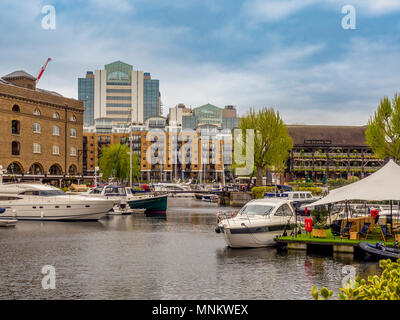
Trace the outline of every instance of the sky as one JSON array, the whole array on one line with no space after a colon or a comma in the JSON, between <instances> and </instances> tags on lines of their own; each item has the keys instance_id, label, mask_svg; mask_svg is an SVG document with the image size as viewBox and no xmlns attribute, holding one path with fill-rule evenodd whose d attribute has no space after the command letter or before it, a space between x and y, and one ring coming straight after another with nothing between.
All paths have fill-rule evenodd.
<instances>
[{"instance_id":1,"label":"sky","mask_svg":"<svg viewBox=\"0 0 400 320\"><path fill-rule=\"evenodd\" d=\"M209 103L219 106L235 105L242 116L251 108L272 107L279 112L286 123L349 125L365 125L385 95L392 98L400 89L400 0L161 0L24 0L1 0L0 5L0 74L4 75L13 71L22 69L36 76L48 57L52 58L38 86L45 89L56 91L68 97L77 98L77 78L85 76L87 70L103 69L104 65L119 60L129 63L136 69L151 73L153 79L159 79L164 116L169 108L181 103L194 107ZM56 26L54 30L43 29L42 20L47 15L41 12L45 5L53 5L56 11ZM346 4L355 7L356 29L342 28L342 19L347 15L341 11Z\"/></svg>"}]
</instances>

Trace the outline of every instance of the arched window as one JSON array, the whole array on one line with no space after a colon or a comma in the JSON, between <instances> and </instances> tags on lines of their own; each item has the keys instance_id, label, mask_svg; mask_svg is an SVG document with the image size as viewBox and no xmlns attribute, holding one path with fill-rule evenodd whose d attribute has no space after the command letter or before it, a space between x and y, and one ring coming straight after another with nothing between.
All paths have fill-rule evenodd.
<instances>
[{"instance_id":1,"label":"arched window","mask_svg":"<svg viewBox=\"0 0 400 320\"><path fill-rule=\"evenodd\" d=\"M33 146L33 153L38 154L42 153L41 152L41 145L37 143L34 143Z\"/></svg>"},{"instance_id":2,"label":"arched window","mask_svg":"<svg viewBox=\"0 0 400 320\"><path fill-rule=\"evenodd\" d=\"M53 118L56 119L60 119L59 113L58 112L54 112L53 114Z\"/></svg>"},{"instance_id":3,"label":"arched window","mask_svg":"<svg viewBox=\"0 0 400 320\"><path fill-rule=\"evenodd\" d=\"M60 130L58 126L53 126L53 135L55 136L59 136L60 134Z\"/></svg>"},{"instance_id":4,"label":"arched window","mask_svg":"<svg viewBox=\"0 0 400 320\"><path fill-rule=\"evenodd\" d=\"M23 170L22 166L18 163L16 162L12 162L7 168L7 173L10 174L22 174Z\"/></svg>"},{"instance_id":5,"label":"arched window","mask_svg":"<svg viewBox=\"0 0 400 320\"><path fill-rule=\"evenodd\" d=\"M14 134L19 135L20 133L20 121L18 120L12 120L12 134Z\"/></svg>"},{"instance_id":6,"label":"arched window","mask_svg":"<svg viewBox=\"0 0 400 320\"><path fill-rule=\"evenodd\" d=\"M41 113L39 109L37 107L34 111L34 115L39 116L41 115Z\"/></svg>"},{"instance_id":7,"label":"arched window","mask_svg":"<svg viewBox=\"0 0 400 320\"><path fill-rule=\"evenodd\" d=\"M69 121L76 122L76 116L75 115L71 115L70 119L71 120Z\"/></svg>"},{"instance_id":8,"label":"arched window","mask_svg":"<svg viewBox=\"0 0 400 320\"><path fill-rule=\"evenodd\" d=\"M77 173L77 169L75 165L71 165L69 168L69 175L76 175Z\"/></svg>"},{"instance_id":9,"label":"arched window","mask_svg":"<svg viewBox=\"0 0 400 320\"><path fill-rule=\"evenodd\" d=\"M20 143L16 141L13 141L12 144L12 155L20 155Z\"/></svg>"},{"instance_id":10,"label":"arched window","mask_svg":"<svg viewBox=\"0 0 400 320\"><path fill-rule=\"evenodd\" d=\"M76 138L77 135L76 130L77 129L71 128L70 131L70 137Z\"/></svg>"},{"instance_id":11,"label":"arched window","mask_svg":"<svg viewBox=\"0 0 400 320\"><path fill-rule=\"evenodd\" d=\"M62 175L62 171L60 166L58 164L54 164L50 167L49 172L50 174L55 175Z\"/></svg>"},{"instance_id":12,"label":"arched window","mask_svg":"<svg viewBox=\"0 0 400 320\"><path fill-rule=\"evenodd\" d=\"M20 112L20 107L18 105L14 105L12 109L13 112Z\"/></svg>"},{"instance_id":13,"label":"arched window","mask_svg":"<svg viewBox=\"0 0 400 320\"><path fill-rule=\"evenodd\" d=\"M30 168L28 173L31 174L40 175L44 174L44 171L42 165L38 163L33 163L35 164L32 164Z\"/></svg>"},{"instance_id":14,"label":"arched window","mask_svg":"<svg viewBox=\"0 0 400 320\"><path fill-rule=\"evenodd\" d=\"M33 132L36 133L41 133L41 125L38 123L34 123L33 128Z\"/></svg>"},{"instance_id":15,"label":"arched window","mask_svg":"<svg viewBox=\"0 0 400 320\"><path fill-rule=\"evenodd\" d=\"M70 150L70 156L76 156L76 148L75 147L71 147Z\"/></svg>"}]
</instances>

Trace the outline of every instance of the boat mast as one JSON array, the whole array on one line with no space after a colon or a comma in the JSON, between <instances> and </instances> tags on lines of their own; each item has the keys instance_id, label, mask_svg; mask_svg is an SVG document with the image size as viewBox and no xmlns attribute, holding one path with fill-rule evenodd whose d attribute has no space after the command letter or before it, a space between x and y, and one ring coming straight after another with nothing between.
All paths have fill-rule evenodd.
<instances>
[{"instance_id":1,"label":"boat mast","mask_svg":"<svg viewBox=\"0 0 400 320\"><path fill-rule=\"evenodd\" d=\"M133 150L132 145L133 140L132 133L132 124L130 124L130 134L129 138L130 144L130 168L129 183L131 189L132 187L132 154Z\"/></svg>"}]
</instances>

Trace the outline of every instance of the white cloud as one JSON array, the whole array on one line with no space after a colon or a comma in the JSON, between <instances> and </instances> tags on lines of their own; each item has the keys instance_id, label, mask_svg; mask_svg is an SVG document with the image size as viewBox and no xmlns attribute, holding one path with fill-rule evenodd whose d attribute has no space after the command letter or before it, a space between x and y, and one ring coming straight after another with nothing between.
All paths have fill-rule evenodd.
<instances>
[{"instance_id":1,"label":"white cloud","mask_svg":"<svg viewBox=\"0 0 400 320\"><path fill-rule=\"evenodd\" d=\"M297 13L306 8L313 6L318 6L337 11L340 14L342 6L347 5L353 5L363 13L369 16L379 16L387 14L392 14L400 11L400 0L318 0L248 0L244 4L244 12L257 22L276 22L287 18Z\"/></svg>"},{"instance_id":2,"label":"white cloud","mask_svg":"<svg viewBox=\"0 0 400 320\"><path fill-rule=\"evenodd\" d=\"M66 96L77 97L77 78L84 76L86 71L101 68L106 64L116 60L121 60L131 64L138 69L151 72L153 77L160 80L162 100L166 106L171 107L181 102L187 105L197 106L208 102L220 106L231 104L238 106L239 113L244 113L251 107L272 106L279 110L287 124L296 122L330 124L364 124L376 108L381 98L386 95L392 97L395 92L400 90L400 74L394 71L400 68L398 56L400 45L388 39L371 42L365 39L354 39L340 56L321 63L311 62L314 56L323 53L324 45L319 43L302 47L298 46L286 47L279 45L279 38L271 47L271 51L238 63L233 66L227 66L223 63L211 63L202 59L199 53L177 44L180 37L192 33L190 28L168 28L131 22L127 25L120 19L117 25L99 25L88 22L71 23L62 11L57 14L57 31L45 31L40 28L39 9L32 5L19 12L11 11L3 18L3 23L10 26L10 31L1 37L0 68L3 74L20 69L35 74L48 56L53 58L39 84L42 88L57 91ZM233 33L229 27L225 32ZM116 38L115 28L119 30Z\"/></svg>"},{"instance_id":3,"label":"white cloud","mask_svg":"<svg viewBox=\"0 0 400 320\"><path fill-rule=\"evenodd\" d=\"M263 0L253 0L247 1L244 5L244 11L254 18L261 21L275 22L284 19L297 12L315 3L315 0L271 0L267 1Z\"/></svg>"}]
</instances>

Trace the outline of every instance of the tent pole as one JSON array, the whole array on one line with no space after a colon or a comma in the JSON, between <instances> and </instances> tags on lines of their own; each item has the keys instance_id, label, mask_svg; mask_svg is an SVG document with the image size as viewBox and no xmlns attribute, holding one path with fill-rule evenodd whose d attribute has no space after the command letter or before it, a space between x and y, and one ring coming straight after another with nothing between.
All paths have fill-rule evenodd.
<instances>
[{"instance_id":1,"label":"tent pole","mask_svg":"<svg viewBox=\"0 0 400 320\"><path fill-rule=\"evenodd\" d=\"M392 208L392 200L390 200L390 223L391 229L390 229L391 231L393 227L393 223Z\"/></svg>"}]
</instances>

